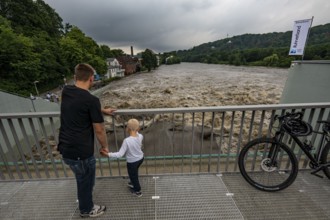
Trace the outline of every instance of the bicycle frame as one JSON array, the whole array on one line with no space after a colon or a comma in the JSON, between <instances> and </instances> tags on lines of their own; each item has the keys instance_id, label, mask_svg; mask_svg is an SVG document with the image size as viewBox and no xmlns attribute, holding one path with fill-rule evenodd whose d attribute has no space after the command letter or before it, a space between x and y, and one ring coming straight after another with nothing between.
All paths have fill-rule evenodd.
<instances>
[{"instance_id":1,"label":"bicycle frame","mask_svg":"<svg viewBox=\"0 0 330 220\"><path fill-rule=\"evenodd\" d=\"M320 160L322 149L323 151L324 144L323 144L326 139L326 134L322 132L313 132L315 133L322 134L322 138L320 144L320 146L314 156L303 142L296 136L287 132L282 128L278 131L276 131L274 138L276 141L282 143L283 138L286 132L293 140L294 140L299 147L306 155L309 159L312 166L314 166L310 168L316 169L315 173L322 169L325 166L329 166L329 164L320 164ZM273 158L276 158L278 153L278 147L274 146L272 146L270 150L271 159L273 159L270 161L274 161ZM310 147L314 148L314 145ZM275 149L275 154L274 152Z\"/></svg>"}]
</instances>

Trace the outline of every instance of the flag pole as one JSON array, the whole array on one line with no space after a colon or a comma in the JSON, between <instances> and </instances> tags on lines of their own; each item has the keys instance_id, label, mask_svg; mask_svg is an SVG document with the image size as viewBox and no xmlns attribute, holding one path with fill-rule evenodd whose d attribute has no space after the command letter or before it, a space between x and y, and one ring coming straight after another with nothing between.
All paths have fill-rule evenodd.
<instances>
[{"instance_id":1,"label":"flag pole","mask_svg":"<svg viewBox=\"0 0 330 220\"><path fill-rule=\"evenodd\" d=\"M306 39L304 46L304 49L305 47L306 49L306 45L309 37L311 27L312 27L313 20L314 16L312 16L311 21L310 27L309 27ZM302 57L302 62L303 60L305 51L305 48L304 51Z\"/></svg>"}]
</instances>

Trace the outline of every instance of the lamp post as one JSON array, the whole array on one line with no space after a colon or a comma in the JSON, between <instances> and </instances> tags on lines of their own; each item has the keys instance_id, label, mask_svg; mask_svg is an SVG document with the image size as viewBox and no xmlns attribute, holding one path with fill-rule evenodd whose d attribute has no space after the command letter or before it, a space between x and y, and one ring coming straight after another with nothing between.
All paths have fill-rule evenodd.
<instances>
[{"instance_id":1,"label":"lamp post","mask_svg":"<svg viewBox=\"0 0 330 220\"><path fill-rule=\"evenodd\" d=\"M35 113L36 111L36 109L34 103L35 98L36 99L32 94L31 92L30 94L30 100L31 100L34 111Z\"/></svg>"},{"instance_id":2,"label":"lamp post","mask_svg":"<svg viewBox=\"0 0 330 220\"><path fill-rule=\"evenodd\" d=\"M35 81L33 82L34 84L37 96L39 96L39 94L36 84L40 81Z\"/></svg>"},{"instance_id":3,"label":"lamp post","mask_svg":"<svg viewBox=\"0 0 330 220\"><path fill-rule=\"evenodd\" d=\"M64 83L64 86L68 84L67 83L65 75L62 75Z\"/></svg>"}]
</instances>

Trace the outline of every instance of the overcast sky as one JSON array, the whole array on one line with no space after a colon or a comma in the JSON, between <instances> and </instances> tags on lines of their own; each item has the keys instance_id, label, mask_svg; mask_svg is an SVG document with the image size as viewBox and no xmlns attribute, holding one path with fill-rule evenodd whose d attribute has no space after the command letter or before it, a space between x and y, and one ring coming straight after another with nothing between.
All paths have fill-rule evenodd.
<instances>
[{"instance_id":1,"label":"overcast sky","mask_svg":"<svg viewBox=\"0 0 330 220\"><path fill-rule=\"evenodd\" d=\"M63 21L79 27L86 35L91 37L99 44L106 44L112 49L119 48L130 54L130 46L134 46L134 54L148 48L157 52L166 52L183 49L189 49L203 43L212 42L217 40L248 33L257 34L273 32L280 32L291 31L295 20L300 20L314 17L313 26L330 23L330 0L43 0L48 4L62 17Z\"/></svg>"}]
</instances>

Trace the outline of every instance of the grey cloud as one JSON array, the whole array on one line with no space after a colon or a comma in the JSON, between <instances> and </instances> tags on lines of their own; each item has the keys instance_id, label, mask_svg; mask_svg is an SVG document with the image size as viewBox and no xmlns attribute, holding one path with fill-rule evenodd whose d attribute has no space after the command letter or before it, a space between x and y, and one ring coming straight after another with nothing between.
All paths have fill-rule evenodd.
<instances>
[{"instance_id":1,"label":"grey cloud","mask_svg":"<svg viewBox=\"0 0 330 220\"><path fill-rule=\"evenodd\" d=\"M330 7L330 1L326 0L255 0L170 0L163 1L145 0L134 1L130 0L69 0L45 0L50 6L54 8L64 21L77 26L85 33L101 44L106 44L113 48L120 48L129 53L130 45L134 46L136 52L149 48L159 52L163 52L182 49L187 49L200 44L225 38L227 35L232 36L248 33L257 33L280 32L291 30L294 21L315 16L313 26L330 22L328 14Z\"/></svg>"}]
</instances>

